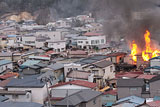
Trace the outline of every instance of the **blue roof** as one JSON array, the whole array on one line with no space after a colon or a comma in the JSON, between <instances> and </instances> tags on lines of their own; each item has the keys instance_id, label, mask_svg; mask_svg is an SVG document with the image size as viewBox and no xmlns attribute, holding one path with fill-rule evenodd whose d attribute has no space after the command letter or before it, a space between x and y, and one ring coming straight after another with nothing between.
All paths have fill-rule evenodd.
<instances>
[{"instance_id":1,"label":"blue roof","mask_svg":"<svg viewBox=\"0 0 160 107\"><path fill-rule=\"evenodd\" d=\"M40 61L41 60L28 60L25 62L21 65L20 64L20 68L23 68L28 67L32 65L38 64Z\"/></svg>"},{"instance_id":2,"label":"blue roof","mask_svg":"<svg viewBox=\"0 0 160 107\"><path fill-rule=\"evenodd\" d=\"M134 96L128 96L130 97L126 97L121 99L116 102L116 104L123 103L124 101L128 101L129 103L135 105L133 106L138 106L144 103L145 101L145 99L140 97Z\"/></svg>"},{"instance_id":3,"label":"blue roof","mask_svg":"<svg viewBox=\"0 0 160 107\"><path fill-rule=\"evenodd\" d=\"M43 105L38 103L30 102L0 102L0 106L3 107L43 107Z\"/></svg>"},{"instance_id":4,"label":"blue roof","mask_svg":"<svg viewBox=\"0 0 160 107\"><path fill-rule=\"evenodd\" d=\"M152 99L155 101L160 100L160 96L156 96Z\"/></svg>"},{"instance_id":5,"label":"blue roof","mask_svg":"<svg viewBox=\"0 0 160 107\"><path fill-rule=\"evenodd\" d=\"M9 99L9 98L4 96L0 96L0 102L3 102Z\"/></svg>"},{"instance_id":6,"label":"blue roof","mask_svg":"<svg viewBox=\"0 0 160 107\"><path fill-rule=\"evenodd\" d=\"M9 82L6 86L7 87L12 87L19 88L17 87L24 88L40 88L44 87L45 83L43 82L39 79L36 79L40 76L38 75L34 75L30 76L26 76L21 79L20 78L16 78L12 79L13 80Z\"/></svg>"},{"instance_id":7,"label":"blue roof","mask_svg":"<svg viewBox=\"0 0 160 107\"><path fill-rule=\"evenodd\" d=\"M50 58L48 57L34 56L29 56L29 59L33 59L44 60L50 60Z\"/></svg>"},{"instance_id":8,"label":"blue roof","mask_svg":"<svg viewBox=\"0 0 160 107\"><path fill-rule=\"evenodd\" d=\"M160 66L151 66L153 67L148 67L144 70L146 71L148 69L156 69L160 70Z\"/></svg>"},{"instance_id":9,"label":"blue roof","mask_svg":"<svg viewBox=\"0 0 160 107\"><path fill-rule=\"evenodd\" d=\"M113 102L107 102L105 105L105 107L109 107L113 105L115 103Z\"/></svg>"},{"instance_id":10,"label":"blue roof","mask_svg":"<svg viewBox=\"0 0 160 107\"><path fill-rule=\"evenodd\" d=\"M0 60L0 66L10 63L13 63L11 61L7 60Z\"/></svg>"},{"instance_id":11,"label":"blue roof","mask_svg":"<svg viewBox=\"0 0 160 107\"><path fill-rule=\"evenodd\" d=\"M158 56L156 57L152 58L149 60L160 59L160 56Z\"/></svg>"},{"instance_id":12,"label":"blue roof","mask_svg":"<svg viewBox=\"0 0 160 107\"><path fill-rule=\"evenodd\" d=\"M16 37L18 35L6 35L9 37Z\"/></svg>"}]
</instances>

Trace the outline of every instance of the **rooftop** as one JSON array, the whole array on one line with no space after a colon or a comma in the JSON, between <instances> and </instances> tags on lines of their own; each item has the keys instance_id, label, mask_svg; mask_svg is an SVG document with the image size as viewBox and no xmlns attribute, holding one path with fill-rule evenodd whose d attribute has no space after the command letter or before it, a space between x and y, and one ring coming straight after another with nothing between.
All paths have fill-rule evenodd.
<instances>
[{"instance_id":1,"label":"rooftop","mask_svg":"<svg viewBox=\"0 0 160 107\"><path fill-rule=\"evenodd\" d=\"M101 61L93 64L96 66L102 68L106 67L113 64L111 61L103 60L105 61Z\"/></svg>"},{"instance_id":2,"label":"rooftop","mask_svg":"<svg viewBox=\"0 0 160 107\"><path fill-rule=\"evenodd\" d=\"M11 61L7 60L0 60L0 66L7 64L12 63Z\"/></svg>"},{"instance_id":3,"label":"rooftop","mask_svg":"<svg viewBox=\"0 0 160 107\"><path fill-rule=\"evenodd\" d=\"M75 80L67 82L62 83L64 82L60 83L59 83L50 87L51 88L57 87L70 84L81 86L90 88L94 88L98 85L96 83L88 82L89 81L78 80Z\"/></svg>"},{"instance_id":4,"label":"rooftop","mask_svg":"<svg viewBox=\"0 0 160 107\"><path fill-rule=\"evenodd\" d=\"M117 87L140 87L144 86L145 82L144 84L144 79L118 79L117 82Z\"/></svg>"},{"instance_id":5,"label":"rooftop","mask_svg":"<svg viewBox=\"0 0 160 107\"><path fill-rule=\"evenodd\" d=\"M92 32L88 32L82 35L87 36L102 36L104 34L100 33Z\"/></svg>"},{"instance_id":6,"label":"rooftop","mask_svg":"<svg viewBox=\"0 0 160 107\"><path fill-rule=\"evenodd\" d=\"M43 107L43 105L38 103L30 102L0 102L1 107Z\"/></svg>"},{"instance_id":7,"label":"rooftop","mask_svg":"<svg viewBox=\"0 0 160 107\"><path fill-rule=\"evenodd\" d=\"M44 87L45 83L44 85L44 82L40 81L42 80L37 79L39 75L31 75L33 76L28 76L24 77L21 79L17 78L13 78L11 81L10 80L6 86L6 87L10 88L8 87L21 88L40 88Z\"/></svg>"},{"instance_id":8,"label":"rooftop","mask_svg":"<svg viewBox=\"0 0 160 107\"><path fill-rule=\"evenodd\" d=\"M116 104L125 103L123 104L127 103L134 104L132 105L136 107L143 104L144 104L145 100L145 99L140 97L134 96L128 96L130 97L126 97L121 99L116 102Z\"/></svg>"},{"instance_id":9,"label":"rooftop","mask_svg":"<svg viewBox=\"0 0 160 107\"><path fill-rule=\"evenodd\" d=\"M91 100L101 95L103 93L99 92L90 90L82 90L78 92L69 96L68 97L63 99L63 100L60 101L55 104L57 106L62 106L67 105L67 101L68 99L68 104L72 106L74 106L81 103L90 101Z\"/></svg>"}]
</instances>

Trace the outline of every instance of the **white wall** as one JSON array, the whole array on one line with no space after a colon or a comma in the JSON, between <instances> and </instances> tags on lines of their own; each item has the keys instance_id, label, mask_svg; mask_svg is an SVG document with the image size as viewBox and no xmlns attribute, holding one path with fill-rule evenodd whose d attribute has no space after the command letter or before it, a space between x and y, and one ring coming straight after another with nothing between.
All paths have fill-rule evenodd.
<instances>
[{"instance_id":1,"label":"white wall","mask_svg":"<svg viewBox=\"0 0 160 107\"><path fill-rule=\"evenodd\" d=\"M8 64L7 64L0 66L0 73L1 73L7 69L9 69L7 68L13 69L13 65L14 64L10 63Z\"/></svg>"},{"instance_id":2,"label":"white wall","mask_svg":"<svg viewBox=\"0 0 160 107\"><path fill-rule=\"evenodd\" d=\"M35 44L36 48L40 48L43 47L45 42L43 42L35 41Z\"/></svg>"},{"instance_id":3,"label":"white wall","mask_svg":"<svg viewBox=\"0 0 160 107\"><path fill-rule=\"evenodd\" d=\"M66 76L69 71L69 69L73 69L82 70L82 66L79 64L71 63L69 64L64 64L64 74L65 78Z\"/></svg>"},{"instance_id":4,"label":"white wall","mask_svg":"<svg viewBox=\"0 0 160 107\"><path fill-rule=\"evenodd\" d=\"M48 46L49 48L53 48L53 50L57 52L60 51L61 52L66 50L66 45L65 41L58 41L60 42L56 41L58 42L48 42Z\"/></svg>"},{"instance_id":5,"label":"white wall","mask_svg":"<svg viewBox=\"0 0 160 107\"><path fill-rule=\"evenodd\" d=\"M46 85L42 88L8 88L8 91L23 91L30 90L32 94L31 96L32 98L31 97L32 101L32 102L36 102L37 103L43 104L43 102L47 96L47 90Z\"/></svg>"},{"instance_id":6,"label":"white wall","mask_svg":"<svg viewBox=\"0 0 160 107\"><path fill-rule=\"evenodd\" d=\"M22 44L31 46L35 46L36 37L34 36L23 36L22 39Z\"/></svg>"},{"instance_id":7,"label":"white wall","mask_svg":"<svg viewBox=\"0 0 160 107\"><path fill-rule=\"evenodd\" d=\"M115 71L114 73L115 69L115 66L113 64L105 68L105 72L103 78L106 79L111 79L115 78ZM112 65L112 70L111 68Z\"/></svg>"},{"instance_id":8,"label":"white wall","mask_svg":"<svg viewBox=\"0 0 160 107\"><path fill-rule=\"evenodd\" d=\"M4 96L9 98L9 101L20 102L31 102L31 93L27 92L26 95L18 95L18 98L14 98L13 95L6 95ZM27 96L28 96L28 97L27 98Z\"/></svg>"},{"instance_id":9,"label":"white wall","mask_svg":"<svg viewBox=\"0 0 160 107\"><path fill-rule=\"evenodd\" d=\"M51 39L47 41L49 42L50 41L54 42L52 41L61 41L63 39L61 33L61 31L39 31L41 32L36 32L36 34L34 35L39 36L49 37Z\"/></svg>"},{"instance_id":10,"label":"white wall","mask_svg":"<svg viewBox=\"0 0 160 107\"><path fill-rule=\"evenodd\" d=\"M83 39L85 40L77 40L77 46L81 46L83 48L85 46L96 46L106 44L106 37L104 36L90 36L92 37L87 37L87 40Z\"/></svg>"}]
</instances>

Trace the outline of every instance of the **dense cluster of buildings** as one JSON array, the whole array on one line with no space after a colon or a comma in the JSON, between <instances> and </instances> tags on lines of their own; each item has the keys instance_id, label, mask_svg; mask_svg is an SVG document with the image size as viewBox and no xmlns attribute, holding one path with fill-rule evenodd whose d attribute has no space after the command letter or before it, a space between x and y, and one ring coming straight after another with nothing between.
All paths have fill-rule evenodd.
<instances>
[{"instance_id":1,"label":"dense cluster of buildings","mask_svg":"<svg viewBox=\"0 0 160 107\"><path fill-rule=\"evenodd\" d=\"M125 41L119 40L115 42L109 40L105 34L103 34L103 24L89 15L79 15L79 16L62 19L49 23L46 25L38 25L32 20L23 21L21 24L11 20L0 22L0 106L7 107L81 107L155 107L159 107L160 101L160 64L160 57L151 58L148 62L138 61L135 65L128 51L122 51L121 47L125 44Z\"/></svg>"}]
</instances>

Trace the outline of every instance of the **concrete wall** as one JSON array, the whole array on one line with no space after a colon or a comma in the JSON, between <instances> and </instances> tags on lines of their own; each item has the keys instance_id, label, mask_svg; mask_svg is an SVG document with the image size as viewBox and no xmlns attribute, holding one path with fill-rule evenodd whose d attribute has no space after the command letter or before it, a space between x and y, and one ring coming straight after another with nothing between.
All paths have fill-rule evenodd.
<instances>
[{"instance_id":1,"label":"concrete wall","mask_svg":"<svg viewBox=\"0 0 160 107\"><path fill-rule=\"evenodd\" d=\"M31 101L34 102L42 104L45 102L42 102L46 99L47 95L47 90L46 85L42 88L8 88L8 91L31 91Z\"/></svg>"},{"instance_id":2,"label":"concrete wall","mask_svg":"<svg viewBox=\"0 0 160 107\"><path fill-rule=\"evenodd\" d=\"M113 64L109 66L104 69L105 71L103 78L106 79L111 79L115 78L115 71L114 73L115 69L115 68L114 64Z\"/></svg>"},{"instance_id":3,"label":"concrete wall","mask_svg":"<svg viewBox=\"0 0 160 107\"><path fill-rule=\"evenodd\" d=\"M101 96L100 96L96 98L95 98L90 101L86 103L86 107L102 107L102 103Z\"/></svg>"},{"instance_id":4,"label":"concrete wall","mask_svg":"<svg viewBox=\"0 0 160 107\"><path fill-rule=\"evenodd\" d=\"M127 87L118 87L117 89L118 95L118 99L126 97L133 95L141 97L142 89L141 87L133 87L127 88L129 87L125 88Z\"/></svg>"},{"instance_id":5,"label":"concrete wall","mask_svg":"<svg viewBox=\"0 0 160 107\"><path fill-rule=\"evenodd\" d=\"M48 46L49 48L53 48L53 50L57 52L61 52L66 50L66 45L65 41L60 41L58 42L48 42Z\"/></svg>"},{"instance_id":6,"label":"concrete wall","mask_svg":"<svg viewBox=\"0 0 160 107\"><path fill-rule=\"evenodd\" d=\"M35 46L36 37L34 36L23 36L22 39L22 44L30 46Z\"/></svg>"},{"instance_id":7,"label":"concrete wall","mask_svg":"<svg viewBox=\"0 0 160 107\"><path fill-rule=\"evenodd\" d=\"M31 93L27 92L26 95L18 95L17 99L16 97L15 99L13 95L6 95L4 96L9 98L9 101L20 102L31 102Z\"/></svg>"},{"instance_id":8,"label":"concrete wall","mask_svg":"<svg viewBox=\"0 0 160 107\"><path fill-rule=\"evenodd\" d=\"M152 82L150 84L150 97L159 96L160 96L160 80Z\"/></svg>"},{"instance_id":9,"label":"concrete wall","mask_svg":"<svg viewBox=\"0 0 160 107\"><path fill-rule=\"evenodd\" d=\"M13 65L14 64L10 63L8 64L7 64L0 66L0 73L1 73L7 69L9 69L7 68L13 69Z\"/></svg>"}]
</instances>

